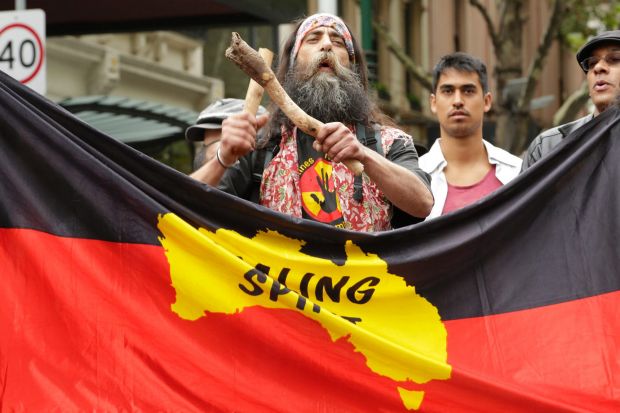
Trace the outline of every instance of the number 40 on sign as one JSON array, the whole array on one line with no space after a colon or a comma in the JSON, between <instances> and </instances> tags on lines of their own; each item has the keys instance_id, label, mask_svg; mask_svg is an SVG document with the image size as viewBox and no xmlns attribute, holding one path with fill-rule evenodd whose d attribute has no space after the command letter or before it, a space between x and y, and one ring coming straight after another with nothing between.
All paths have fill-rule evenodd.
<instances>
[{"instance_id":1,"label":"number 40 on sign","mask_svg":"<svg viewBox=\"0 0 620 413\"><path fill-rule=\"evenodd\" d=\"M42 94L46 94L46 67L45 44L45 15L43 10L35 9L31 10L6 12L0 12L0 69L19 81Z\"/></svg>"}]
</instances>

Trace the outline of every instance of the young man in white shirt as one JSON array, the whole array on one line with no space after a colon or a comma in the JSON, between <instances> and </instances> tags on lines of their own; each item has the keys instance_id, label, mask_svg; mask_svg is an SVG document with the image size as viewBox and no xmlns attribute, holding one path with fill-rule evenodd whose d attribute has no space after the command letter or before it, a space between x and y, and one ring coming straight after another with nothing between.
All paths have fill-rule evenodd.
<instances>
[{"instance_id":1,"label":"young man in white shirt","mask_svg":"<svg viewBox=\"0 0 620 413\"><path fill-rule=\"evenodd\" d=\"M483 139L483 116L491 109L492 97L488 90L486 66L479 60L467 54L458 52L442 57L433 70L433 93L430 98L431 110L438 118L441 135L435 142L427 154L420 157L420 167L432 176L431 189L436 201L428 218L437 217L470 204L487 195L516 177L519 173L521 166L521 159L491 144Z\"/></svg>"}]
</instances>

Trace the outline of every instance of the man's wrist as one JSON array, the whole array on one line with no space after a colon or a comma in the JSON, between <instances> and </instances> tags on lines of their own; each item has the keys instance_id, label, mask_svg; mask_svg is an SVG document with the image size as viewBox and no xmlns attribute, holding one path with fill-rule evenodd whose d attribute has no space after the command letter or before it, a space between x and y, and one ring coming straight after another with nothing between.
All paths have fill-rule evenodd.
<instances>
[{"instance_id":1,"label":"man's wrist","mask_svg":"<svg viewBox=\"0 0 620 413\"><path fill-rule=\"evenodd\" d=\"M225 169L227 169L238 164L239 162L238 158L236 161L235 161L229 164L225 163L222 159L220 149L221 151L221 146L218 146L216 153L216 158L219 164Z\"/></svg>"}]
</instances>

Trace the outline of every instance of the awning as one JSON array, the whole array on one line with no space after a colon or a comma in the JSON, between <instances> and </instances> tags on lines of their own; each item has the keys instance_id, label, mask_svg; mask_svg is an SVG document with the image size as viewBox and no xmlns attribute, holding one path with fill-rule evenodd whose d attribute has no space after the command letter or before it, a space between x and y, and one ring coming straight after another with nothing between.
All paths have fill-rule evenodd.
<instances>
[{"instance_id":1,"label":"awning","mask_svg":"<svg viewBox=\"0 0 620 413\"><path fill-rule=\"evenodd\" d=\"M76 116L93 127L125 143L135 146L154 142L161 143L176 140L183 139L186 128L194 123L198 115L197 112L164 104L115 96L87 96L67 99L58 103Z\"/></svg>"},{"instance_id":2,"label":"awning","mask_svg":"<svg viewBox=\"0 0 620 413\"><path fill-rule=\"evenodd\" d=\"M177 1L163 0L141 0L121 1L117 0L97 1L71 0L56 1L42 0L27 0L27 8L32 9L42 9L46 12L47 35L57 35L162 30L171 30L185 28L189 26L204 26L243 24L274 24L287 23L294 19L302 16L306 11L306 0L237 0L233 1L221 0L181 0ZM0 10L14 10L15 0L0 0Z\"/></svg>"}]
</instances>

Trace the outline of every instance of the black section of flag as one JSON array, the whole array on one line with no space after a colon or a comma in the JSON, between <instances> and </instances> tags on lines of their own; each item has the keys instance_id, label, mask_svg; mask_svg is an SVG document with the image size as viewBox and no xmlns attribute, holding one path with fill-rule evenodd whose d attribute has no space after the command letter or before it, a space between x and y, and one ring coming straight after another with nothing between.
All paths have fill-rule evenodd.
<instances>
[{"instance_id":1,"label":"black section of flag","mask_svg":"<svg viewBox=\"0 0 620 413\"><path fill-rule=\"evenodd\" d=\"M416 241L409 245L412 254L403 266L394 265L390 268L396 273L405 273L419 291L438 307L444 320L501 313L553 304L620 290L620 249L617 244L620 237L620 200L618 191L620 179L620 110L615 106L572 134L553 152L517 179L486 200L447 217L420 225L414 233Z\"/></svg>"},{"instance_id":2,"label":"black section of flag","mask_svg":"<svg viewBox=\"0 0 620 413\"><path fill-rule=\"evenodd\" d=\"M281 220L259 207L203 185L90 127L60 107L0 72L0 190L0 196L5 198L0 207L0 227L30 228L62 236L88 238L120 242L158 244L156 228L157 214L172 210L192 224L212 228L237 226L241 217L252 224L247 228L240 227L237 231L250 235Z\"/></svg>"},{"instance_id":3,"label":"black section of flag","mask_svg":"<svg viewBox=\"0 0 620 413\"><path fill-rule=\"evenodd\" d=\"M611 108L566 139L557 150L526 173L484 200L448 216L386 233L365 234L336 229L327 225L284 216L202 185L95 130L0 72L0 227L31 228L62 236L135 243L158 244L156 228L157 214L170 210L193 225L213 229L224 227L250 237L260 230L274 230L287 237L305 241L303 249L342 265L346 262L343 245L349 240L387 262L390 272L404 278L435 305L445 320L501 313L562 302L620 289L617 269L620 265L620 249L615 245L620 236L620 205L617 188L620 181L620 116L618 108Z\"/></svg>"}]
</instances>

